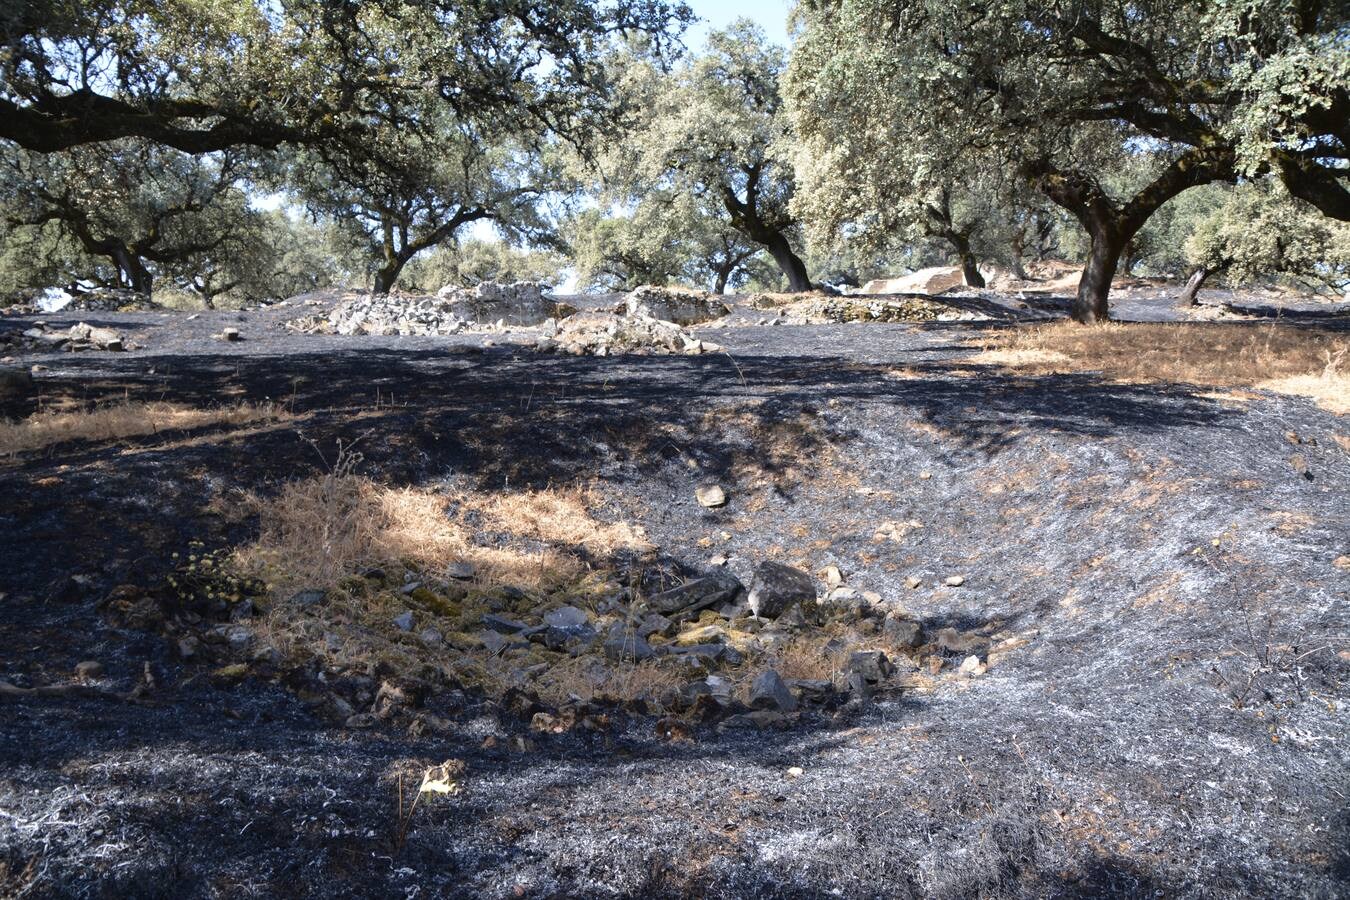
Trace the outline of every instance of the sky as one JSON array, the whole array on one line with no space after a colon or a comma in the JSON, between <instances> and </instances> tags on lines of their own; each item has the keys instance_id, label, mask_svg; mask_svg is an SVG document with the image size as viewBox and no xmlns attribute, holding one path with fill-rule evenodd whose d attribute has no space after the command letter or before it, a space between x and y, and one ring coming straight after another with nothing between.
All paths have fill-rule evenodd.
<instances>
[{"instance_id":1,"label":"sky","mask_svg":"<svg viewBox=\"0 0 1350 900\"><path fill-rule=\"evenodd\" d=\"M786 21L791 4L789 0L686 0L696 16L705 21L697 22L689 29L685 41L690 50L701 49L704 37L710 29L722 28L741 17L753 20L764 30L770 40L784 47L788 46L788 38Z\"/></svg>"}]
</instances>

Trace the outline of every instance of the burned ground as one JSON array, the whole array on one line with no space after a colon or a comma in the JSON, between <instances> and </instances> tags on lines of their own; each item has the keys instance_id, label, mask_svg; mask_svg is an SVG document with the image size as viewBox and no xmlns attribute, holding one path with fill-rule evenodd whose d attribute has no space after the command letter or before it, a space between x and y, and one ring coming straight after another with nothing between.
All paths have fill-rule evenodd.
<instances>
[{"instance_id":1,"label":"burned ground","mask_svg":"<svg viewBox=\"0 0 1350 900\"><path fill-rule=\"evenodd\" d=\"M28 896L484 895L943 896L1341 896L1350 882L1347 753L1350 425L1306 400L1257 391L1234 399L1200 386L1108 383L1088 373L1029 375L967 364L985 323L738 327L713 332L728 354L560 358L482 339L288 336L270 314L210 314L193 321L141 313L106 317L146 346L136 353L38 356L43 403L131 398L197 406L274 400L286 419L55 447L0 463L0 679L24 687L63 683L80 659L103 661L109 686L131 688L150 666L156 685L135 702L80 694L0 698L0 892ZM691 729L689 740L663 741L649 717L616 709L605 732L534 733L507 705L464 691L441 700L454 727L436 735L343 729L316 716L286 685L255 676L229 685L176 658L164 637L102 618L100 604L119 584L152 584L194 540L225 548L252 538L257 522L232 512L239 496L323 471L337 439L360 440L364 473L389 485L455 484L486 492L582 484L599 492L612 519L640 523L659 550L657 578L698 573L718 551L742 579L759 560L841 568L849 584L907 608L929 628L953 626L1004 640L1004 656L978 679L909 674L865 707L805 715L787 730ZM459 793L423 801L403 828L399 812L424 768L451 758L466 764ZM711 511L694 502L693 486L707 479L726 485L731 503ZM211 341L223 322L239 322L244 342ZM898 540L877 537L879 525L912 521Z\"/></svg>"}]
</instances>

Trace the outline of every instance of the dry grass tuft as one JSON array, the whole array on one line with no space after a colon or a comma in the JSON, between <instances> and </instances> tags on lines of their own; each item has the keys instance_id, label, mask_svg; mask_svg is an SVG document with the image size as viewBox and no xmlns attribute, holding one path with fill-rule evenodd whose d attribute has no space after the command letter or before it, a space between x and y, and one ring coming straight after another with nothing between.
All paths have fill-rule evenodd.
<instances>
[{"instance_id":1,"label":"dry grass tuft","mask_svg":"<svg viewBox=\"0 0 1350 900\"><path fill-rule=\"evenodd\" d=\"M622 523L601 523L589 511L594 499L588 492L573 489L522 493L441 495L423 489L386 487L359 475L340 473L289 483L273 498L250 498L250 504L259 516L260 532L257 541L235 552L235 563L245 572L267 580L286 590L335 587L343 578L368 568L391 563L410 564L430 572L443 572L452 562L470 562L480 583L549 589L581 577L587 569L577 550L602 555L624 550L644 552L651 548L641 530Z\"/></svg>"},{"instance_id":2,"label":"dry grass tuft","mask_svg":"<svg viewBox=\"0 0 1350 900\"><path fill-rule=\"evenodd\" d=\"M10 456L76 440L96 442L112 441L176 430L185 430L216 425L237 426L264 421L279 421L289 416L274 403L241 403L211 408L196 408L173 403L124 401L113 404L78 410L42 410L20 421L0 420L0 456Z\"/></svg>"},{"instance_id":3,"label":"dry grass tuft","mask_svg":"<svg viewBox=\"0 0 1350 900\"><path fill-rule=\"evenodd\" d=\"M1313 398L1318 405L1340 414L1350 412L1350 373L1340 368L1350 348L1348 338L1325 331L1274 324L1255 327L1232 325L1133 323L1111 323L1087 326L1066 322L1004 332L982 342L983 351L969 361L978 364L999 365L1032 375L1096 371L1111 379L1128 382L1177 382L1225 387L1252 387Z\"/></svg>"}]
</instances>

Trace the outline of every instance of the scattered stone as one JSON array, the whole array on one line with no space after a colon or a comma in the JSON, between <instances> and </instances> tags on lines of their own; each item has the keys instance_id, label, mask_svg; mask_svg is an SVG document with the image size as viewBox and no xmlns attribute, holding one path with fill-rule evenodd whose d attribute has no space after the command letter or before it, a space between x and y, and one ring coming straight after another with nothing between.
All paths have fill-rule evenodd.
<instances>
[{"instance_id":1,"label":"scattered stone","mask_svg":"<svg viewBox=\"0 0 1350 900\"><path fill-rule=\"evenodd\" d=\"M444 637L440 631L434 628L429 627L424 629L420 632L419 637L423 644L429 647L439 646L443 643Z\"/></svg>"},{"instance_id":2,"label":"scattered stone","mask_svg":"<svg viewBox=\"0 0 1350 900\"><path fill-rule=\"evenodd\" d=\"M237 342L241 340L241 332L236 328L228 327L223 329L220 335L220 339L225 342Z\"/></svg>"},{"instance_id":3,"label":"scattered stone","mask_svg":"<svg viewBox=\"0 0 1350 900\"><path fill-rule=\"evenodd\" d=\"M666 634L674 623L669 619L659 614L651 613L644 617L637 628L637 633L644 638L649 637L654 634Z\"/></svg>"},{"instance_id":4,"label":"scattered stone","mask_svg":"<svg viewBox=\"0 0 1350 900\"><path fill-rule=\"evenodd\" d=\"M923 583L922 579L916 576L908 576L905 580L906 586L910 589L918 589Z\"/></svg>"},{"instance_id":5,"label":"scattered stone","mask_svg":"<svg viewBox=\"0 0 1350 900\"><path fill-rule=\"evenodd\" d=\"M326 592L322 590L304 590L294 594L288 599L288 604L300 608L309 608L317 605L325 600L326 596Z\"/></svg>"},{"instance_id":6,"label":"scattered stone","mask_svg":"<svg viewBox=\"0 0 1350 900\"><path fill-rule=\"evenodd\" d=\"M358 713L347 718L345 722L346 727L354 729L365 729L373 727L377 724L377 719L372 713Z\"/></svg>"},{"instance_id":7,"label":"scattered stone","mask_svg":"<svg viewBox=\"0 0 1350 900\"><path fill-rule=\"evenodd\" d=\"M767 669L755 678L752 684L749 697L749 705L757 709L777 709L783 712L794 712L797 707L797 702L787 685L775 669Z\"/></svg>"},{"instance_id":8,"label":"scattered stone","mask_svg":"<svg viewBox=\"0 0 1350 900\"><path fill-rule=\"evenodd\" d=\"M804 776L804 769L801 767L796 766L788 768L787 773L788 777L797 778Z\"/></svg>"},{"instance_id":9,"label":"scattered stone","mask_svg":"<svg viewBox=\"0 0 1350 900\"><path fill-rule=\"evenodd\" d=\"M815 586L810 576L800 570L775 562L763 562L757 567L748 599L752 614L757 618L775 619L794 604L809 603L816 601Z\"/></svg>"},{"instance_id":10,"label":"scattered stone","mask_svg":"<svg viewBox=\"0 0 1350 900\"><path fill-rule=\"evenodd\" d=\"M725 554L718 553L709 559L709 565L715 567L725 566L729 560Z\"/></svg>"},{"instance_id":11,"label":"scattered stone","mask_svg":"<svg viewBox=\"0 0 1350 900\"><path fill-rule=\"evenodd\" d=\"M932 638L933 643L942 651L955 655L965 655L984 648L989 644L989 639L969 632L963 632L950 626L939 630Z\"/></svg>"},{"instance_id":12,"label":"scattered stone","mask_svg":"<svg viewBox=\"0 0 1350 900\"><path fill-rule=\"evenodd\" d=\"M409 632L413 629L414 623L414 616L413 612L409 610L392 619L394 625L400 630L405 632Z\"/></svg>"},{"instance_id":13,"label":"scattered stone","mask_svg":"<svg viewBox=\"0 0 1350 900\"><path fill-rule=\"evenodd\" d=\"M965 582L965 577L961 575L955 575L947 577L944 581L944 584L950 587L961 587Z\"/></svg>"},{"instance_id":14,"label":"scattered stone","mask_svg":"<svg viewBox=\"0 0 1350 900\"><path fill-rule=\"evenodd\" d=\"M104 667L101 662L90 660L80 662L76 665L74 670L77 677L83 680L94 680L102 677L104 673Z\"/></svg>"},{"instance_id":15,"label":"scattered stone","mask_svg":"<svg viewBox=\"0 0 1350 900\"><path fill-rule=\"evenodd\" d=\"M724 506L727 502L727 494L721 486L713 484L697 486L695 493L698 503L705 508L716 508Z\"/></svg>"},{"instance_id":16,"label":"scattered stone","mask_svg":"<svg viewBox=\"0 0 1350 900\"><path fill-rule=\"evenodd\" d=\"M450 563L446 573L449 578L460 580L467 580L473 578L476 570L473 564L463 560Z\"/></svg>"},{"instance_id":17,"label":"scattered stone","mask_svg":"<svg viewBox=\"0 0 1350 900\"><path fill-rule=\"evenodd\" d=\"M189 635L178 640L176 647L180 658L187 660L194 658L199 653L201 646L201 642L194 636Z\"/></svg>"},{"instance_id":18,"label":"scattered stone","mask_svg":"<svg viewBox=\"0 0 1350 900\"><path fill-rule=\"evenodd\" d=\"M830 588L835 588L843 584L843 576L839 568L834 565L829 565L824 570L824 574L826 583Z\"/></svg>"},{"instance_id":19,"label":"scattered stone","mask_svg":"<svg viewBox=\"0 0 1350 900\"><path fill-rule=\"evenodd\" d=\"M775 710L761 709L749 713L730 716L718 724L718 731L733 729L746 728L766 729L784 727L789 724L788 718L781 712Z\"/></svg>"}]
</instances>

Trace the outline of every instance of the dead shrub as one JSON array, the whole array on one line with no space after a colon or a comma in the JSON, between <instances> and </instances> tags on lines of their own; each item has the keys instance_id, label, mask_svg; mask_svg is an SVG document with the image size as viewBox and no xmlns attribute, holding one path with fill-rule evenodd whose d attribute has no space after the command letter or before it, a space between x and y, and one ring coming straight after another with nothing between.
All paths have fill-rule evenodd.
<instances>
[{"instance_id":1,"label":"dead shrub","mask_svg":"<svg viewBox=\"0 0 1350 900\"><path fill-rule=\"evenodd\" d=\"M1252 387L1312 398L1319 406L1340 414L1350 412L1350 373L1341 369L1350 345L1350 340L1328 331L1273 324L1260 326L1160 323L1107 323L1087 326L1065 322L1003 332L982 340L983 351L968 362L1006 367L1027 374L1099 372L1106 378L1128 382L1176 382L1225 387Z\"/></svg>"},{"instance_id":2,"label":"dead shrub","mask_svg":"<svg viewBox=\"0 0 1350 900\"><path fill-rule=\"evenodd\" d=\"M264 421L279 421L289 416L275 403L241 403L209 408L199 408L166 402L121 401L116 403L75 410L44 409L20 421L0 420L0 456L11 456L72 441L107 442L171 431L182 431L210 426L239 426Z\"/></svg>"}]
</instances>

